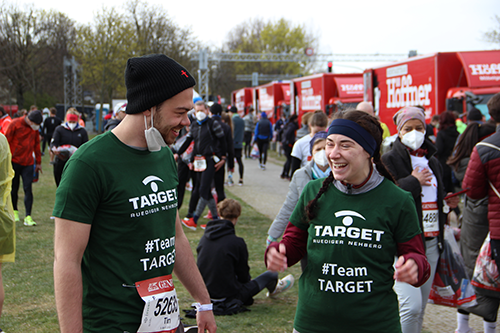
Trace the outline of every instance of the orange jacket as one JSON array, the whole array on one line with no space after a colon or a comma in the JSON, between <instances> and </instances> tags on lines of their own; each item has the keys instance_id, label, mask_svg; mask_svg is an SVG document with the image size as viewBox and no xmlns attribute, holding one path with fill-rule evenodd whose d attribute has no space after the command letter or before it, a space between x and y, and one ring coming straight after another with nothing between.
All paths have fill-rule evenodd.
<instances>
[{"instance_id":1,"label":"orange jacket","mask_svg":"<svg viewBox=\"0 0 500 333\"><path fill-rule=\"evenodd\" d=\"M14 119L9 126L5 135L7 137L12 155L12 162L18 164L25 166L34 165L33 152L35 155L37 165L41 163L40 137L38 131L32 129L27 123L24 117Z\"/></svg>"}]
</instances>

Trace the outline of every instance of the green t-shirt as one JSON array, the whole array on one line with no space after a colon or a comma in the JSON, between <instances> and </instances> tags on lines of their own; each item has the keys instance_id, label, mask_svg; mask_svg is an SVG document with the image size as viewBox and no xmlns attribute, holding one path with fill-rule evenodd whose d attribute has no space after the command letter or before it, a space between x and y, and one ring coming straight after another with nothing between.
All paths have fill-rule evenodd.
<instances>
[{"instance_id":1,"label":"green t-shirt","mask_svg":"<svg viewBox=\"0 0 500 333\"><path fill-rule=\"evenodd\" d=\"M299 281L299 298L294 325L295 329L300 332L347 332L351 333L366 332L401 332L397 297L393 290L393 265L397 250L397 243L405 242L421 233L419 225L414 201L409 193L402 190L386 179L374 189L362 194L350 195L340 192L333 184L318 200L317 217L308 223L305 217L305 207L317 194L324 179L308 182L290 219L296 227L308 231L307 250L308 264Z\"/></svg>"},{"instance_id":2,"label":"green t-shirt","mask_svg":"<svg viewBox=\"0 0 500 333\"><path fill-rule=\"evenodd\" d=\"M139 326L145 302L140 297L133 283L156 277L172 274L175 258L175 225L177 210L177 188L178 182L176 165L170 149L164 148L159 152L143 151L129 147L120 142L112 132L106 132L80 147L67 163L62 180L56 194L56 201L53 213L54 216L91 225L89 242L83 256L82 268L83 288L83 315L85 332L136 332Z\"/></svg>"}]
</instances>

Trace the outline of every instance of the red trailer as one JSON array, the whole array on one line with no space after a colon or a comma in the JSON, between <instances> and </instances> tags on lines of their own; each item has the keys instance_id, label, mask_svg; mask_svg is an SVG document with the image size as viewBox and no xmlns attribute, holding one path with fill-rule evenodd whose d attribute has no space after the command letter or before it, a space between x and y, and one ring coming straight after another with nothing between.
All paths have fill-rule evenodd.
<instances>
[{"instance_id":1,"label":"red trailer","mask_svg":"<svg viewBox=\"0 0 500 333\"><path fill-rule=\"evenodd\" d=\"M332 73L322 73L293 79L291 84L293 107L291 112L299 115L299 121L304 113L319 110L323 110L327 115L331 115L340 109L345 109L350 107L354 107L363 100L363 75L360 73L338 74Z\"/></svg>"},{"instance_id":2,"label":"red trailer","mask_svg":"<svg viewBox=\"0 0 500 333\"><path fill-rule=\"evenodd\" d=\"M396 134L396 128L391 117L400 109L406 106L412 106L419 105L425 108L426 119L429 123L432 116L448 110L464 114L474 107L478 108L489 119L486 104L491 97L500 91L500 50L486 51L446 52L419 56L364 71L364 100L373 103L375 111L383 122L388 126L392 134Z\"/></svg>"},{"instance_id":3,"label":"red trailer","mask_svg":"<svg viewBox=\"0 0 500 333\"><path fill-rule=\"evenodd\" d=\"M281 116L282 112L288 116L290 108L290 81L274 81L267 84L261 85L254 88L254 98L253 105L258 112L266 112L270 121L274 124Z\"/></svg>"},{"instance_id":4,"label":"red trailer","mask_svg":"<svg viewBox=\"0 0 500 333\"><path fill-rule=\"evenodd\" d=\"M2 106L4 109L11 117L18 112L18 105L2 105Z\"/></svg>"},{"instance_id":5,"label":"red trailer","mask_svg":"<svg viewBox=\"0 0 500 333\"><path fill-rule=\"evenodd\" d=\"M254 89L252 88L241 88L243 89L236 90L231 93L231 105L236 106L241 117L242 117L248 113L248 109L252 106L253 102Z\"/></svg>"}]
</instances>

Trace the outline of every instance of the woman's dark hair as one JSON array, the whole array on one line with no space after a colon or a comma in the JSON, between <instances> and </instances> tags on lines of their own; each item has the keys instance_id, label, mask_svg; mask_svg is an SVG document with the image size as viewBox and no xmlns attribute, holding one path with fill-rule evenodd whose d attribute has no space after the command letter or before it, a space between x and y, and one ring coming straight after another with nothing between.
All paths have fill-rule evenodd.
<instances>
[{"instance_id":1,"label":"woman's dark hair","mask_svg":"<svg viewBox=\"0 0 500 333\"><path fill-rule=\"evenodd\" d=\"M381 159L380 149L382 141L382 135L383 131L377 118L361 111L355 110L347 110L336 113L334 119L345 119L353 121L365 129L376 141L376 148L372 160L375 165L377 170L380 174L394 183L395 181L391 174L382 162ZM332 171L327 178L323 182L322 186L314 199L310 201L306 207L306 214L309 220L310 221L316 217L317 203L319 199L328 189L334 178Z\"/></svg>"},{"instance_id":2,"label":"woman's dark hair","mask_svg":"<svg viewBox=\"0 0 500 333\"><path fill-rule=\"evenodd\" d=\"M470 156L475 145L485 137L495 132L495 126L491 124L481 124L474 122L469 124L461 135L456 145L455 151L453 155L448 159L447 164L449 165L456 171L458 168L461 160Z\"/></svg>"},{"instance_id":3,"label":"woman's dark hair","mask_svg":"<svg viewBox=\"0 0 500 333\"><path fill-rule=\"evenodd\" d=\"M451 111L445 111L439 115L439 130L444 130L449 127L456 126L455 121L456 121L456 117L454 113Z\"/></svg>"}]
</instances>

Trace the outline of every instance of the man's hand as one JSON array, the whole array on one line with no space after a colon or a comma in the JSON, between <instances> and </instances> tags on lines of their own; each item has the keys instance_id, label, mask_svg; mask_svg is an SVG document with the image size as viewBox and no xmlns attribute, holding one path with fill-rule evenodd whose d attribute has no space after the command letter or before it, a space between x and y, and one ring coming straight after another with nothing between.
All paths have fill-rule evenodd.
<instances>
[{"instance_id":1,"label":"man's hand","mask_svg":"<svg viewBox=\"0 0 500 333\"><path fill-rule=\"evenodd\" d=\"M173 156L176 162L177 160L178 162L179 155L176 153L174 153Z\"/></svg>"},{"instance_id":2,"label":"man's hand","mask_svg":"<svg viewBox=\"0 0 500 333\"><path fill-rule=\"evenodd\" d=\"M216 173L222 166L223 168L224 162L225 164L225 159L221 159L218 163L215 164L215 169Z\"/></svg>"},{"instance_id":3,"label":"man's hand","mask_svg":"<svg viewBox=\"0 0 500 333\"><path fill-rule=\"evenodd\" d=\"M452 209L456 208L458 205L460 201L460 196L458 195L451 197L447 199L445 199L446 204ZM450 191L447 195L447 196L452 194Z\"/></svg>"},{"instance_id":4,"label":"man's hand","mask_svg":"<svg viewBox=\"0 0 500 333\"><path fill-rule=\"evenodd\" d=\"M410 259L405 262L405 258L402 256L400 256L397 261L395 267L396 269L394 275L394 280L401 282L405 282L412 285L418 282L418 266L414 260L415 259Z\"/></svg>"},{"instance_id":5,"label":"man's hand","mask_svg":"<svg viewBox=\"0 0 500 333\"><path fill-rule=\"evenodd\" d=\"M35 168L35 173L38 172L43 173L42 170L42 166L41 164L37 164Z\"/></svg>"},{"instance_id":6,"label":"man's hand","mask_svg":"<svg viewBox=\"0 0 500 333\"><path fill-rule=\"evenodd\" d=\"M267 253L267 269L273 271L284 272L287 267L286 248L284 244L279 244L279 252L273 247L269 248L269 250Z\"/></svg>"},{"instance_id":7,"label":"man's hand","mask_svg":"<svg viewBox=\"0 0 500 333\"><path fill-rule=\"evenodd\" d=\"M206 329L209 333L215 333L217 329L214 316L212 311L198 311L196 317L198 329L198 332L205 332Z\"/></svg>"}]
</instances>

